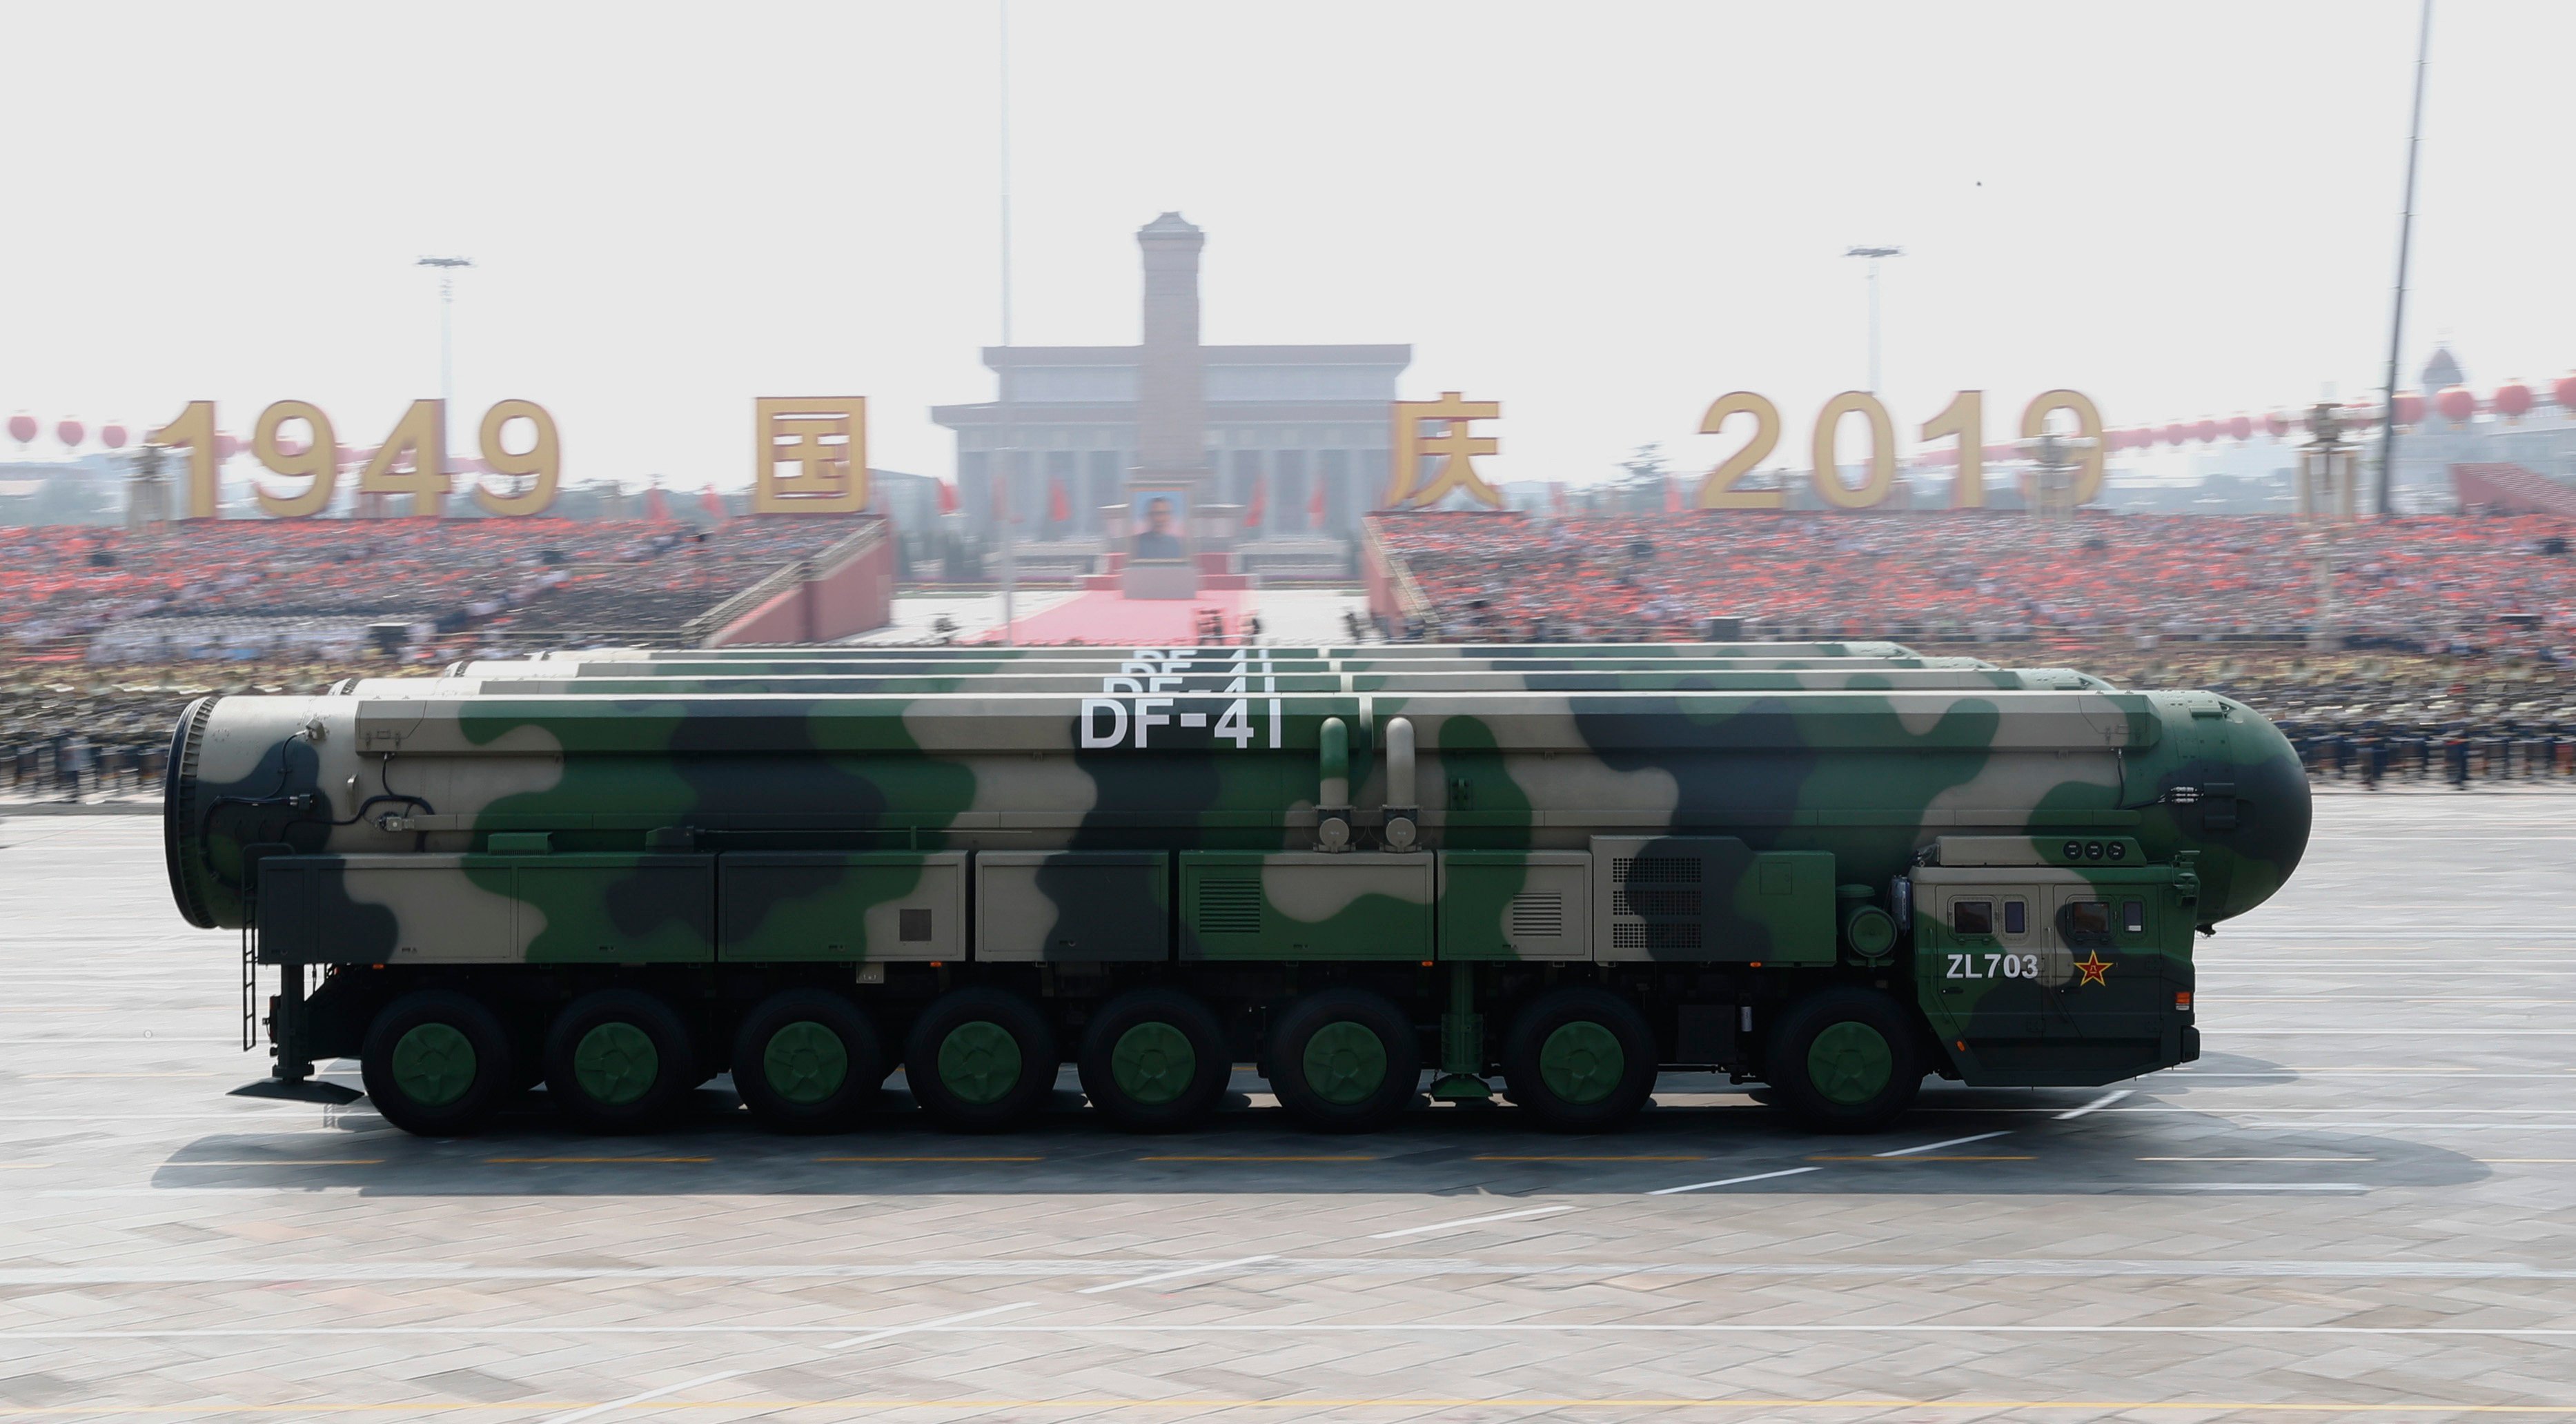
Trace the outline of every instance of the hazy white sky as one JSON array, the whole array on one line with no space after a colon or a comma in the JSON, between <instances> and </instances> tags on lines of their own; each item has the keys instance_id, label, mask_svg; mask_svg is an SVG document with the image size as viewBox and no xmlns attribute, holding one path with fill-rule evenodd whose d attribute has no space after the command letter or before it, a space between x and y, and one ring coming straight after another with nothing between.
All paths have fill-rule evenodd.
<instances>
[{"instance_id":1,"label":"hazy white sky","mask_svg":"<svg viewBox=\"0 0 2576 1424\"><path fill-rule=\"evenodd\" d=\"M2249 4L1017 3L1013 9L1018 332L1023 343L1126 343L1136 339L1136 226L1171 208L1206 228L1205 338L1213 342L1411 341L1408 396L1454 389L1505 403L1496 479L1593 479L1646 440L1699 468L1722 452L1695 428L1711 397L1747 387L1780 403L1798 460L1815 407L1866 376L1861 243L1887 243L1884 389L1906 435L1961 387L1985 388L1994 441L2037 389L2074 385L2119 425L2263 408L2376 385L2385 348L2416 13L2412 0ZM1 8L0 410L147 425L202 397L238 432L272 399L314 400L361 446L438 385L434 283L416 255L471 254L458 305L458 442L493 399L537 399L561 422L568 477L744 483L755 395L868 395L873 465L949 475L953 456L928 406L991 398L976 348L997 338L996 5L953 0L905 5L33 5ZM2407 366L2448 335L2480 388L2576 365L2563 76L2576 46L2576 4L2444 0L2435 25Z\"/></svg>"}]
</instances>

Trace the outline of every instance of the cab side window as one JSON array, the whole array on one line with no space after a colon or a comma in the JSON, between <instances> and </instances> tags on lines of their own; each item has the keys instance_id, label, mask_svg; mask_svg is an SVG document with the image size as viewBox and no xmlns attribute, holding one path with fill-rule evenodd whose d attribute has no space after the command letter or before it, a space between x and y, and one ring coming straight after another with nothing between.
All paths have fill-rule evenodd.
<instances>
[{"instance_id":1,"label":"cab side window","mask_svg":"<svg viewBox=\"0 0 2576 1424\"><path fill-rule=\"evenodd\" d=\"M2146 924L2145 907L2143 901L2131 899L2122 902L2122 927L2125 932L2131 934L2141 934L2145 932Z\"/></svg>"},{"instance_id":2,"label":"cab side window","mask_svg":"<svg viewBox=\"0 0 2576 1424\"><path fill-rule=\"evenodd\" d=\"M2059 907L2057 922L2060 935L2070 949L2108 948L2112 943L2112 906L2104 900L2080 900L2065 903Z\"/></svg>"},{"instance_id":3,"label":"cab side window","mask_svg":"<svg viewBox=\"0 0 2576 1424\"><path fill-rule=\"evenodd\" d=\"M1987 936L1995 932L1994 902L1986 900L1961 900L1953 902L1952 927L1955 934Z\"/></svg>"},{"instance_id":4,"label":"cab side window","mask_svg":"<svg viewBox=\"0 0 2576 1424\"><path fill-rule=\"evenodd\" d=\"M2027 902L2019 899L2010 899L2003 902L2003 933L2008 936L2021 936L2027 932Z\"/></svg>"}]
</instances>

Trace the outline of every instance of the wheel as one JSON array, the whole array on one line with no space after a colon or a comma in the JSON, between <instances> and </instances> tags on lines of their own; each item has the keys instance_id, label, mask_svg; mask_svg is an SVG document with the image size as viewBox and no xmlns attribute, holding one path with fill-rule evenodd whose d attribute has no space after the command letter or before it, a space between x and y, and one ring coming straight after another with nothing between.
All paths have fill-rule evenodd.
<instances>
[{"instance_id":1,"label":"wheel","mask_svg":"<svg viewBox=\"0 0 2576 1424\"><path fill-rule=\"evenodd\" d=\"M609 988L579 998L558 1014L547 1037L546 1074L549 1096L579 1124L598 1131L632 1131L657 1124L698 1080L695 1058L684 1021L666 1002L648 992Z\"/></svg>"},{"instance_id":2,"label":"wheel","mask_svg":"<svg viewBox=\"0 0 2576 1424\"><path fill-rule=\"evenodd\" d=\"M1035 1111L1052 1090L1059 1062L1052 1032L1038 1009L1023 997L987 986L960 987L935 1001L921 1014L908 1038L905 1063L908 1084L917 1102L946 1128L965 1131L995 1131L1013 1127Z\"/></svg>"},{"instance_id":3,"label":"wheel","mask_svg":"<svg viewBox=\"0 0 2576 1424\"><path fill-rule=\"evenodd\" d=\"M405 1131L424 1136L462 1135L478 1130L512 1089L517 1073L507 1035L497 1018L477 1000L458 992L433 990L408 993L392 1001L374 1018L361 1048L362 1077L370 1098L386 1119Z\"/></svg>"},{"instance_id":4,"label":"wheel","mask_svg":"<svg viewBox=\"0 0 2576 1424\"><path fill-rule=\"evenodd\" d=\"M1601 987L1569 986L1539 995L1515 1016L1503 1045L1502 1060L1509 1096L1542 1126L1553 1131L1594 1132L1613 1129L1637 1113L1653 1090L1657 1068L1657 1043L1643 1014L1628 1000Z\"/></svg>"},{"instance_id":5,"label":"wheel","mask_svg":"<svg viewBox=\"0 0 2576 1424\"><path fill-rule=\"evenodd\" d=\"M1214 1109L1229 1083L1232 1064L1225 1036L1216 1015L1197 998L1172 988L1144 988L1121 994L1104 1006L1087 1027L1079 1059L1081 1082L1093 1105L1119 1128L1133 1132L1169 1132L1189 1126Z\"/></svg>"},{"instance_id":6,"label":"wheel","mask_svg":"<svg viewBox=\"0 0 2576 1424\"><path fill-rule=\"evenodd\" d=\"M821 1132L846 1128L874 1100L887 1071L877 1035L865 1015L845 997L822 989L802 988L779 991L760 1003L741 1023L733 1045L734 1086L754 1117L770 1129L789 1132Z\"/></svg>"},{"instance_id":7,"label":"wheel","mask_svg":"<svg viewBox=\"0 0 2576 1424\"><path fill-rule=\"evenodd\" d=\"M1413 1027L1400 1008L1380 994L1339 986L1312 993L1292 1003L1274 1024L1268 1054L1273 1089L1284 1107L1311 1129L1334 1132L1363 1132L1384 1127L1407 1107L1420 1087L1420 1053Z\"/></svg>"},{"instance_id":8,"label":"wheel","mask_svg":"<svg viewBox=\"0 0 2576 1424\"><path fill-rule=\"evenodd\" d=\"M1766 1078L1784 1105L1805 1126L1822 1132L1868 1132L1885 1126L1914 1102L1924 1073L1913 1024L1898 1003L1878 992L1846 987L1825 990L1795 1002L1774 1025L1768 1046Z\"/></svg>"}]
</instances>

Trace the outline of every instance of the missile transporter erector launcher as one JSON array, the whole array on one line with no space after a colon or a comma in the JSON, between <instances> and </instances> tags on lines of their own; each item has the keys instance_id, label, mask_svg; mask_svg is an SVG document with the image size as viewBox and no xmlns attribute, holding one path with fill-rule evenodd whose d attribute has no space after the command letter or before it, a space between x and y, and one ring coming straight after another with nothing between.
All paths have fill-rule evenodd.
<instances>
[{"instance_id":1,"label":"missile transporter erector launcher","mask_svg":"<svg viewBox=\"0 0 2576 1424\"><path fill-rule=\"evenodd\" d=\"M1371 692L1309 691L1235 650L1149 655L1170 687L1097 663L1100 691L1016 690L1009 669L938 692L724 693L686 684L623 695L515 694L497 678L460 697L369 681L340 696L202 699L175 733L166 811L172 891L192 924L245 927L258 963L288 966L269 1023L279 1074L354 1055L387 1118L416 1132L470 1131L504 1096L540 1080L573 1117L606 1130L652 1122L689 1088L727 1070L753 1113L782 1130L846 1126L899 1063L915 1100L951 1127L999 1128L1029 1113L1071 1060L1094 1106L1128 1129L1175 1129L1213 1109L1236 1062L1255 1062L1292 1113L1328 1131L1379 1127L1417 1097L1485 1097L1489 1077L1547 1127L1604 1129L1638 1108L1661 1069L1715 1069L1765 1083L1811 1124L1867 1129L1903 1110L1927 1072L1990 1085L2094 1085L2194 1058L2192 931L2260 904L2297 865L2308 830L2308 788L2291 748L2261 716L2208 693L2122 693L2087 680L1999 686L1459 689L1433 671Z\"/></svg>"}]
</instances>

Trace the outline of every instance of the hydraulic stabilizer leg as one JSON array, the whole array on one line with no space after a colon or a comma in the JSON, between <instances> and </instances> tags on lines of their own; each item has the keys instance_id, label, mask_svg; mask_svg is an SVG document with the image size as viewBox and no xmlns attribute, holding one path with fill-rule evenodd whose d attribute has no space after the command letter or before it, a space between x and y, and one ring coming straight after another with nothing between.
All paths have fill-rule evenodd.
<instances>
[{"instance_id":1,"label":"hydraulic stabilizer leg","mask_svg":"<svg viewBox=\"0 0 2576 1424\"><path fill-rule=\"evenodd\" d=\"M1484 1101L1490 1099L1493 1091L1481 1075L1485 1066L1483 1019L1475 1010L1474 967L1466 962L1449 965L1449 1007L1441 1021L1441 1074L1429 1091L1435 1101Z\"/></svg>"}]
</instances>

